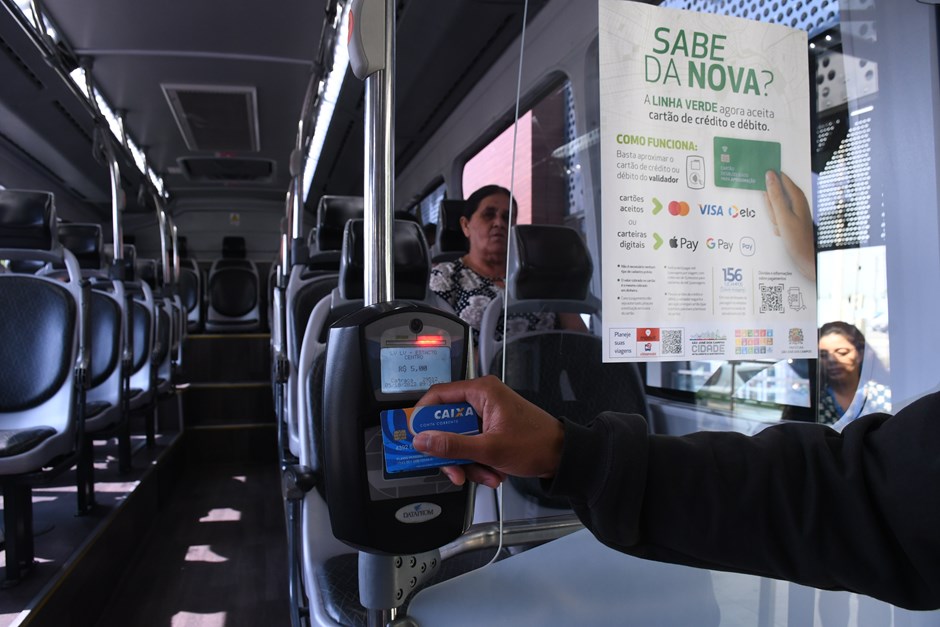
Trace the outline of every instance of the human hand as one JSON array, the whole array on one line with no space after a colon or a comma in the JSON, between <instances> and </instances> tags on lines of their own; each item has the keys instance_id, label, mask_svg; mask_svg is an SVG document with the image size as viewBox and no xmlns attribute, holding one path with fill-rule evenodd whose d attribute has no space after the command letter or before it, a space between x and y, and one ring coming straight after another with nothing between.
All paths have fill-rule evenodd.
<instances>
[{"instance_id":1,"label":"human hand","mask_svg":"<svg viewBox=\"0 0 940 627\"><path fill-rule=\"evenodd\" d=\"M525 400L494 376L487 376L482 378L459 382L435 385L418 401L417 406L444 403L467 402L475 408L482 417L483 427L481 435L467 436L438 431L425 431L416 435L413 442L414 448L423 453L443 458L474 460L475 464L443 467L443 471L454 484L461 485L468 479L495 489L507 475L547 478L553 477L560 460L564 433L562 424L543 410Z\"/></svg>"},{"instance_id":2,"label":"human hand","mask_svg":"<svg viewBox=\"0 0 940 627\"><path fill-rule=\"evenodd\" d=\"M815 247L812 215L805 194L785 173L778 174L771 170L765 174L766 191L765 196L775 234L782 237L787 251L803 275L812 280L816 279L815 256Z\"/></svg>"}]
</instances>

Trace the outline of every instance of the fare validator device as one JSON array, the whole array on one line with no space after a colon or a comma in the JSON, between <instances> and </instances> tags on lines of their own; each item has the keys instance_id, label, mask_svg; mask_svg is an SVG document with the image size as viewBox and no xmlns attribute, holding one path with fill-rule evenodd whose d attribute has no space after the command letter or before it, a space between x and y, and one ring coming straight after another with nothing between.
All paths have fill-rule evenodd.
<instances>
[{"instance_id":1,"label":"fare validator device","mask_svg":"<svg viewBox=\"0 0 940 627\"><path fill-rule=\"evenodd\" d=\"M472 522L473 490L469 482L455 487L437 467L428 468L405 460L386 449L382 431L383 419L389 421L401 410L413 407L431 385L465 379L469 370L470 328L459 318L424 305L401 301L372 304L339 320L330 329L326 359L323 399L323 468L326 498L334 537L362 551L395 555L419 553L439 548L461 535ZM436 412L451 424L459 408ZM386 440L391 430L400 431L386 422Z\"/></svg>"}]
</instances>

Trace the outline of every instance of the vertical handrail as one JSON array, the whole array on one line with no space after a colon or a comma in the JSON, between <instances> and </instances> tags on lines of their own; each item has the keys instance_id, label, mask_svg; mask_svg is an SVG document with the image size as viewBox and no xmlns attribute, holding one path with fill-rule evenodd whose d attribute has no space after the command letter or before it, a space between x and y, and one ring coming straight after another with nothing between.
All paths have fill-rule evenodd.
<instances>
[{"instance_id":1,"label":"vertical handrail","mask_svg":"<svg viewBox=\"0 0 940 627\"><path fill-rule=\"evenodd\" d=\"M396 0L385 0L385 32L384 63L382 68L366 77L365 141L364 222L365 251L364 304L368 305L394 300L392 226L394 190L394 132L395 126L394 105Z\"/></svg>"},{"instance_id":2,"label":"vertical handrail","mask_svg":"<svg viewBox=\"0 0 940 627\"><path fill-rule=\"evenodd\" d=\"M160 238L161 263L163 270L163 286L170 284L170 275L171 271L169 253L167 218L162 198L154 188L151 192L154 201Z\"/></svg>"},{"instance_id":3,"label":"vertical handrail","mask_svg":"<svg viewBox=\"0 0 940 627\"><path fill-rule=\"evenodd\" d=\"M113 260L112 266L118 279L123 279L123 233L121 219L121 215L125 209L126 197L121 186L121 180L120 169L110 136L105 127L106 123L97 103L95 88L90 66L86 64L83 68L86 86L94 113L97 137L106 159L109 171L112 214ZM35 3L32 8L37 11Z\"/></svg>"},{"instance_id":4,"label":"vertical handrail","mask_svg":"<svg viewBox=\"0 0 940 627\"><path fill-rule=\"evenodd\" d=\"M181 271L181 263L178 244L179 240L178 230L177 226L171 216L167 216L170 231L171 255L170 259L172 272L170 282L173 287L177 286L179 282ZM174 288L173 293L176 293Z\"/></svg>"}]
</instances>

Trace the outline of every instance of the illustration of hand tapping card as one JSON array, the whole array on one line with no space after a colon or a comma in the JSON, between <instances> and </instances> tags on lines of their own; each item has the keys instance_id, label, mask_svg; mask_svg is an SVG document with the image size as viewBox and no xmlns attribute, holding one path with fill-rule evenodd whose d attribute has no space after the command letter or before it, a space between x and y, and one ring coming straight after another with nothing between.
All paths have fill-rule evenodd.
<instances>
[{"instance_id":1,"label":"illustration of hand tapping card","mask_svg":"<svg viewBox=\"0 0 940 627\"><path fill-rule=\"evenodd\" d=\"M767 171L771 170L779 174L781 165L781 143L718 137L714 137L715 183L717 187L757 190L766 190L765 175Z\"/></svg>"}]
</instances>

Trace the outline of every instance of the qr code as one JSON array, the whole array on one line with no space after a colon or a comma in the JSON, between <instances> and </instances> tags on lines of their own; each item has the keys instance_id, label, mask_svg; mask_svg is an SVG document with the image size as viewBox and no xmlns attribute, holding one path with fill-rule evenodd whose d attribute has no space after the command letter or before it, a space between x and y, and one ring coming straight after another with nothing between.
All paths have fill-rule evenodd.
<instances>
[{"instance_id":1,"label":"qr code","mask_svg":"<svg viewBox=\"0 0 940 627\"><path fill-rule=\"evenodd\" d=\"M769 285L761 283L759 285L761 301L760 313L777 312L784 313L783 290L783 284L777 284Z\"/></svg>"},{"instance_id":2,"label":"qr code","mask_svg":"<svg viewBox=\"0 0 940 627\"><path fill-rule=\"evenodd\" d=\"M683 331L680 329L673 329L669 330L662 330L661 350L663 355L679 355L683 354Z\"/></svg>"}]
</instances>

